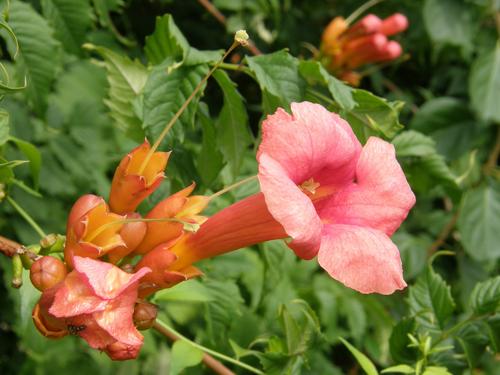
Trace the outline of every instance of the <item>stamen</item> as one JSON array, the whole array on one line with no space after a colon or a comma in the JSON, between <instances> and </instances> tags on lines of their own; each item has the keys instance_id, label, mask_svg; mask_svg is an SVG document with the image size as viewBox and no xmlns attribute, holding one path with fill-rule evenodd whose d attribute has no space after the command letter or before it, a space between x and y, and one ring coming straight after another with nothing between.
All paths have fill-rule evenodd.
<instances>
[{"instance_id":1,"label":"stamen","mask_svg":"<svg viewBox=\"0 0 500 375\"><path fill-rule=\"evenodd\" d=\"M316 189L320 187L320 183L316 182L315 182L313 178L310 178L302 183L300 186L300 188L304 191L306 191L314 195L315 193L316 195Z\"/></svg>"},{"instance_id":2,"label":"stamen","mask_svg":"<svg viewBox=\"0 0 500 375\"><path fill-rule=\"evenodd\" d=\"M166 126L153 145L146 156L139 169L138 174L142 174L146 166L154 153L170 130L205 83L212 74L235 48L241 44L244 45L248 39L248 36L244 30L240 30L236 32L234 42L225 53L221 59L216 63L198 84L190 95Z\"/></svg>"}]
</instances>

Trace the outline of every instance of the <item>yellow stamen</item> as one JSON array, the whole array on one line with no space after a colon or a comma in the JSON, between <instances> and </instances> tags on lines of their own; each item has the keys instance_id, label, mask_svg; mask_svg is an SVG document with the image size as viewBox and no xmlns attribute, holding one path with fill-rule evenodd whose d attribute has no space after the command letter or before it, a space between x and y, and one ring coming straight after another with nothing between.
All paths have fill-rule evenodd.
<instances>
[{"instance_id":1,"label":"yellow stamen","mask_svg":"<svg viewBox=\"0 0 500 375\"><path fill-rule=\"evenodd\" d=\"M320 187L320 183L316 182L315 182L313 178L310 178L302 183L300 186L300 187L303 191L307 191L312 194L314 195L316 193L316 189Z\"/></svg>"}]
</instances>

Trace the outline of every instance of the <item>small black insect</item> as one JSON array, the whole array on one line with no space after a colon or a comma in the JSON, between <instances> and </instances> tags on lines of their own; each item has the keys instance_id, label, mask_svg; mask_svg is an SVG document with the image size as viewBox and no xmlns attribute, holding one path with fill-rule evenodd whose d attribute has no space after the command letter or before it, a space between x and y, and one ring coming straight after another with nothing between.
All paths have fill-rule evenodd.
<instances>
[{"instance_id":1,"label":"small black insect","mask_svg":"<svg viewBox=\"0 0 500 375\"><path fill-rule=\"evenodd\" d=\"M71 335L79 335L77 334L82 331L87 327L84 325L68 325L68 330Z\"/></svg>"}]
</instances>

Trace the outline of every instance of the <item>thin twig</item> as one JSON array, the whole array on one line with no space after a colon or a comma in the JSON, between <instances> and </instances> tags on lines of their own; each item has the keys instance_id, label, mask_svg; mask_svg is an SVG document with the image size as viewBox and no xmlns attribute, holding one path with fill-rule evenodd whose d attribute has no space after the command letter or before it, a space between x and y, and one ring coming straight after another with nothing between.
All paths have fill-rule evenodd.
<instances>
[{"instance_id":1,"label":"thin twig","mask_svg":"<svg viewBox=\"0 0 500 375\"><path fill-rule=\"evenodd\" d=\"M210 1L206 0L198 0L199 3L204 7L206 11L210 13L219 23L225 27L227 26L227 22L226 18L223 13L220 12ZM254 55L261 55L262 53L256 46L254 42L250 38L248 41L248 45L244 46Z\"/></svg>"},{"instance_id":2,"label":"thin twig","mask_svg":"<svg viewBox=\"0 0 500 375\"><path fill-rule=\"evenodd\" d=\"M184 336L173 328L169 326L160 320L157 319L152 327L159 332L168 337L172 334L178 337L178 339L182 340L188 343L194 347L199 349L205 353L221 359L245 369L253 373L260 375L264 375L264 373L258 369L238 360L203 346L191 340ZM169 335L166 335L168 331Z\"/></svg>"},{"instance_id":3,"label":"thin twig","mask_svg":"<svg viewBox=\"0 0 500 375\"><path fill-rule=\"evenodd\" d=\"M210 368L216 373L222 375L236 375L232 371L225 366L219 361L214 358L210 355L204 352L203 358L203 362L206 366ZM160 325L155 323L154 327L157 331L165 336L174 342L180 339L177 335L166 329Z\"/></svg>"},{"instance_id":4,"label":"thin twig","mask_svg":"<svg viewBox=\"0 0 500 375\"><path fill-rule=\"evenodd\" d=\"M11 257L16 254L18 254L20 250L24 249L24 246L14 241L2 236L0 236L0 252L1 252L6 255L6 256Z\"/></svg>"},{"instance_id":5,"label":"thin twig","mask_svg":"<svg viewBox=\"0 0 500 375\"><path fill-rule=\"evenodd\" d=\"M458 209L453 215L450 220L443 228L436 239L427 250L428 257L429 256L430 256L436 252L443 244L449 236L450 234L453 230L455 226L458 219L459 213Z\"/></svg>"}]
</instances>

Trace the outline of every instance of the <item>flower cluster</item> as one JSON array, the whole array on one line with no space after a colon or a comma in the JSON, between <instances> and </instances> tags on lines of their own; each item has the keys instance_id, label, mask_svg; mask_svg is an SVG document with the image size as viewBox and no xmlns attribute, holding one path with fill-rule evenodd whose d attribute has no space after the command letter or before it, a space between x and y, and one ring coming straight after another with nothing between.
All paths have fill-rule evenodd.
<instances>
[{"instance_id":1,"label":"flower cluster","mask_svg":"<svg viewBox=\"0 0 500 375\"><path fill-rule=\"evenodd\" d=\"M341 17L334 18L325 29L322 36L321 51L325 59L325 64L330 71L342 79L356 86L358 85L361 77L355 70L364 65L393 60L399 57L402 53L402 46L397 42L386 38L404 31L408 26L408 19L402 14L396 13L383 20L373 14L369 14L351 26Z\"/></svg>"},{"instance_id":2,"label":"flower cluster","mask_svg":"<svg viewBox=\"0 0 500 375\"><path fill-rule=\"evenodd\" d=\"M200 215L212 198L192 195L194 184L162 200L143 218L136 210L141 201L154 191L163 179L169 153L153 152L147 141L135 149L122 160L115 173L108 204L102 197L87 194L76 201L68 217L64 261L51 256L39 258L31 268L31 280L43 293L33 312L34 324L47 337L57 338L70 334L79 335L92 347L104 351L113 359L136 358L144 340L137 329L149 328L155 318L154 308L144 300L154 292L202 274L193 264L200 260L269 240L286 239L290 248L302 259L318 258L319 263L333 278L362 293L389 294L406 286L398 250L389 238L402 222L415 202L415 198L396 159L393 145L372 136L363 147L356 138L348 123L319 105L305 102L291 104L292 114L280 109L263 122L263 138L257 154L259 166L258 175L261 191L222 210L209 218Z\"/></svg>"}]
</instances>

